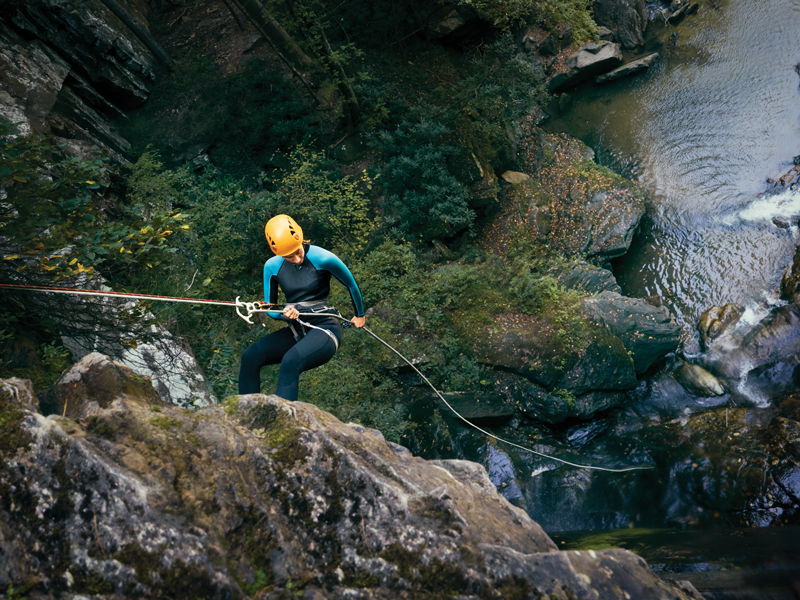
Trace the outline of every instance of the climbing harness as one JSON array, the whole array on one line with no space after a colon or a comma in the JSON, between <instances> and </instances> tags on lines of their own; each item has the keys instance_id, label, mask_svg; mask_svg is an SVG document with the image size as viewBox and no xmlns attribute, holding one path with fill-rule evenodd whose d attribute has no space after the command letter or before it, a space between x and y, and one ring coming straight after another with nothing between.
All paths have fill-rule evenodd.
<instances>
[{"instance_id":1,"label":"climbing harness","mask_svg":"<svg viewBox=\"0 0 800 600\"><path fill-rule=\"evenodd\" d=\"M248 302L240 300L237 295L235 302L128 293L120 292L38 286L28 286L0 283L0 288L101 297L121 297L136 300L152 300L223 306L234 306L237 315L253 326L253 317L263 313L271 313L282 314L286 305L268 303L261 301ZM361 328L391 351L412 368L433 391L449 410L468 425L483 434L498 441L544 458L557 461L577 468L617 473L638 470L652 469L653 465L640 465L621 468L617 469L576 463L531 449L493 434L476 425L460 414L443 396L416 366L398 351L365 326ZM314 317L325 316L340 320L344 328L351 325L349 320L337 312L323 312L323 310L336 310L321 303L298 303L293 305L308 310L313 310L317 312L299 312L300 317ZM320 330L331 336L338 348L338 341L332 332L311 324L298 318L294 320L302 326Z\"/></svg>"}]
</instances>

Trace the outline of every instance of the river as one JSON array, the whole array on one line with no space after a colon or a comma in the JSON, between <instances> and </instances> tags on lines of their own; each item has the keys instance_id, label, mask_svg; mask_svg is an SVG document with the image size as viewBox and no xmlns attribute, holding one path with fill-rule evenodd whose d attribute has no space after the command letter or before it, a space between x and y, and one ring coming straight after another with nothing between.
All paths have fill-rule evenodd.
<instances>
[{"instance_id":1,"label":"river","mask_svg":"<svg viewBox=\"0 0 800 600\"><path fill-rule=\"evenodd\" d=\"M649 45L660 50L660 57L647 74L605 86L588 85L576 92L566 114L543 124L548 131L565 131L594 147L598 161L642 183L649 195L647 214L627 256L615 265L615 273L626 295L641 297L658 294L683 325L691 346L698 316L708 307L734 301L750 307L772 299L784 271L790 263L798 240L797 228L780 229L771 222L774 216L800 214L800 190L788 191L766 200L758 197L767 187L766 179L781 177L792 165L792 158L800 154L800 78L794 67L800 63L800 0L721 0L715 9L706 1L698 14L671 28L650 22Z\"/></svg>"}]
</instances>

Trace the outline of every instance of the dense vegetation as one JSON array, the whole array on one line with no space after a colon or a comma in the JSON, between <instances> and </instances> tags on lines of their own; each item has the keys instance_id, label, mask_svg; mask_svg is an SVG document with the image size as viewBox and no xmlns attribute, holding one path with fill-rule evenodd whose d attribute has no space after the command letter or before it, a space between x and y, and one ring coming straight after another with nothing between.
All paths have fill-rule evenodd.
<instances>
[{"instance_id":1,"label":"dense vegetation","mask_svg":"<svg viewBox=\"0 0 800 600\"><path fill-rule=\"evenodd\" d=\"M179 70L158 84L149 102L123 130L134 146L131 168L113 169L104 161L61 160L46 140L7 137L1 130L3 200L3 281L49 282L99 273L116 289L158 294L228 299L261 297L261 267L270 253L263 239L263 224L272 214L291 213L316 243L337 253L351 268L372 311L367 325L411 357L422 358L434 384L448 392L489 386L486 370L472 358L468 343L474 327L509 309L550 313L568 335L575 324L569 308L577 300L544 274L555 259L521 230L507 256L488 254L475 243L476 218L487 210L472 194L470 170L501 171L514 165L512 146L517 122L544 100L542 66L516 47L512 32L526 21L548 28L569 24L577 43L595 32L586 0L465 0L486 22L477 35L455 47L433 44L418 35L431 9L425 3L315 2L266 3L298 46L295 55L308 57L314 88L297 79L290 68L274 69L274 57L253 58L227 76L208 56L178 55ZM389 439L400 439L409 427L405 405L399 400L395 357L362 332L347 332L342 350L332 362L303 376L300 395L345 419L381 429ZM239 355L262 331L215 307L147 306L169 330L188 339L219 398L236 392ZM34 307L15 295L13 311L0 314L0 335L12 339L21 328L34 332L51 377L66 358L54 334L63 333L63 320L41 317L46 307ZM346 315L351 311L345 291L336 286L330 301ZM278 370L264 370L263 390L273 391ZM29 213L18 210L24 197L37 199ZM186 160L205 153L210 159L203 168ZM117 325L143 317L141 313L124 315ZM182 101L180 116L167 109ZM0 375L14 374L9 363Z\"/></svg>"}]
</instances>

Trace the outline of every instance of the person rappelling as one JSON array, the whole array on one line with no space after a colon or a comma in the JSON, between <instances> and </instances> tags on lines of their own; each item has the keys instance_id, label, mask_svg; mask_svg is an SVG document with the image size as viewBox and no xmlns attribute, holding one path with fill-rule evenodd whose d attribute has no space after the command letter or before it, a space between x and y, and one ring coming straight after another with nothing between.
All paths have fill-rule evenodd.
<instances>
[{"instance_id":1,"label":"person rappelling","mask_svg":"<svg viewBox=\"0 0 800 600\"><path fill-rule=\"evenodd\" d=\"M260 393L260 369L266 365L281 364L276 395L293 402L298 399L299 377L302 372L321 366L332 358L342 342L342 331L339 319L330 315L338 312L326 303L330 290L330 282L332 275L349 290L356 316L349 322L358 329L365 326L365 314L361 292L351 272L336 255L305 240L300 226L289 215L278 215L269 220L265 227L266 238L274 255L264 264L264 299L269 306L278 302L278 288L283 292L286 302L282 312L272 311L267 313L272 319L288 321L288 326L261 338L250 345L242 354L239 375L238 394Z\"/></svg>"}]
</instances>

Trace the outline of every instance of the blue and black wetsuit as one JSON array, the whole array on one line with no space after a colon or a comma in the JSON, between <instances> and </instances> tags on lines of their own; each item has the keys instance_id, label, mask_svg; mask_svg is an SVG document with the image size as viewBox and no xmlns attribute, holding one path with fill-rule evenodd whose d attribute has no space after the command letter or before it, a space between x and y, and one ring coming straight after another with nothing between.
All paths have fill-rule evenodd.
<instances>
[{"instance_id":1,"label":"blue and black wetsuit","mask_svg":"<svg viewBox=\"0 0 800 600\"><path fill-rule=\"evenodd\" d=\"M296 265L279 256L271 257L264 266L264 288L265 300L269 303L278 303L278 287L283 291L287 304L295 304L300 313L320 313L316 316L300 318L317 328L308 328L294 321L288 321L279 313L267 313L274 319L287 321L289 326L266 336L251 344L242 355L239 377L239 394L259 393L260 389L260 370L263 366L281 363L276 394L286 400L297 401L299 377L301 372L323 365L332 358L342 340L342 332L339 320L326 315L326 301L330 291L330 282L332 275L349 289L356 316L361 317L365 314L361 293L350 271L336 255L324 249L311 245L304 245L305 256L302 265Z\"/></svg>"}]
</instances>

